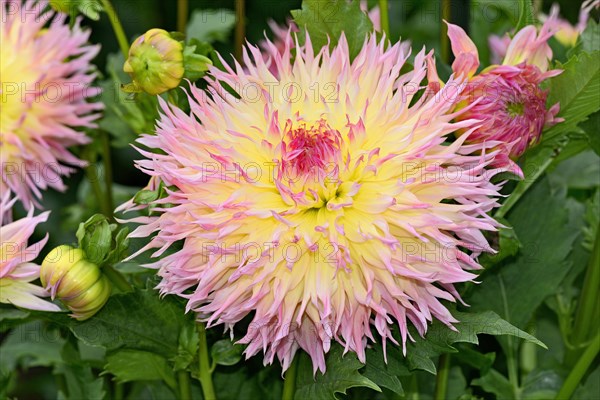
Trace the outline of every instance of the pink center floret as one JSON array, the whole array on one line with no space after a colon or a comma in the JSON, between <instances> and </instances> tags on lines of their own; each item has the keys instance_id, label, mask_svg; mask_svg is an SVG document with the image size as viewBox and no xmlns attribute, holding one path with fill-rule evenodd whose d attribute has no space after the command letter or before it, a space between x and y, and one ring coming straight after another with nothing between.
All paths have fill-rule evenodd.
<instances>
[{"instance_id":1,"label":"pink center floret","mask_svg":"<svg viewBox=\"0 0 600 400\"><path fill-rule=\"evenodd\" d=\"M335 159L340 150L341 138L339 131L332 129L327 123L322 119L308 129L306 122L294 128L291 120L287 121L284 133L284 140L283 165L286 170L305 175L324 170L329 162Z\"/></svg>"}]
</instances>

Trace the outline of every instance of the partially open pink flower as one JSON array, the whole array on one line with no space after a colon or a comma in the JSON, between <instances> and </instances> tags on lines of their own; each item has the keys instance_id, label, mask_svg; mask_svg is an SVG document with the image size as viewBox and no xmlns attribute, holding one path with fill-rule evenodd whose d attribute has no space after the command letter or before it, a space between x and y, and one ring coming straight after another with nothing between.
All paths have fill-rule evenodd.
<instances>
[{"instance_id":1,"label":"partially open pink flower","mask_svg":"<svg viewBox=\"0 0 600 400\"><path fill-rule=\"evenodd\" d=\"M600 0L586 0L582 3L579 16L577 25L572 25L566 20L559 16L559 6L556 4L552 6L550 16L541 13L539 17L540 21L544 22L551 20L555 27L555 31L554 36L559 42L565 46L575 46L580 35L586 29L590 14L593 9L600 7ZM500 64L506 55L508 47L511 42L511 38L507 32L504 36L490 35L488 41L491 52L491 60L493 64Z\"/></svg>"},{"instance_id":2,"label":"partially open pink flower","mask_svg":"<svg viewBox=\"0 0 600 400\"><path fill-rule=\"evenodd\" d=\"M498 167L505 167L517 175L522 176L522 171L514 161L520 157L527 148L538 141L544 127L550 126L562 120L555 118L559 110L559 104L552 105L547 111L546 106L547 91L539 86L545 79L560 74L561 70L548 70L549 62L552 57L552 51L547 41L556 31L555 16L550 19L538 30L533 26L527 26L518 32L509 44L502 65L493 65L476 74L479 64L478 52L473 42L460 27L448 23L448 33L455 58L452 68L456 75L467 77L469 82L459 107L470 106L456 119L461 120L476 119L483 123L466 139L466 143L480 145L486 148L494 148L499 150L492 165ZM434 68L430 68L430 84L435 89L439 80Z\"/></svg>"},{"instance_id":3,"label":"partially open pink flower","mask_svg":"<svg viewBox=\"0 0 600 400\"><path fill-rule=\"evenodd\" d=\"M87 143L90 139L75 129L95 127L93 122L99 115L95 112L103 107L100 103L88 103L86 99L97 95L99 90L90 86L95 78L90 61L97 53L100 47L87 45L89 33L82 30L78 21L70 28L65 14L55 14L49 7L47 1L20 1L0 0L0 72L2 88L0 122L1 192L13 191L26 208L38 204L36 199L41 199L41 191L50 187L61 191L66 189L61 177L74 171L63 164L81 166L85 164L69 152L66 147Z\"/></svg>"},{"instance_id":4,"label":"partially open pink flower","mask_svg":"<svg viewBox=\"0 0 600 400\"><path fill-rule=\"evenodd\" d=\"M0 302L11 304L23 308L46 311L60 311L60 307L39 298L48 296L47 292L42 288L29 282L39 278L40 266L30 262L36 258L47 241L48 236L34 244L28 245L28 240L38 224L47 220L49 212L45 212L37 216L33 216L34 209L30 208L28 215L16 221L7 223L7 218L16 199L9 200L10 192L3 192L0 207Z\"/></svg>"},{"instance_id":5,"label":"partially open pink flower","mask_svg":"<svg viewBox=\"0 0 600 400\"><path fill-rule=\"evenodd\" d=\"M416 96L427 73L425 51L418 52L409 71L400 73L411 52L401 43L378 42L374 33L352 62L344 35L332 51L325 47L315 56L309 36L304 47L296 44L294 58L289 44L281 53L274 43L267 43L276 71L273 75L258 48L251 46L244 52L244 65L210 70L209 95L192 85L188 97L191 109L189 114L161 100L162 112L155 134L140 137L144 159L136 164L152 178L149 190L163 183L168 195L150 205L157 216L135 218L140 225L131 236L151 238L149 244L134 255L155 247L153 267L162 279L158 286L163 294L175 294L188 299L187 309L197 312L209 325L222 324L229 328L251 314L252 320L240 343L245 343L247 357L263 351L266 364L278 358L287 370L298 348L309 353L315 370L325 371L325 354L336 341L365 361L367 343L381 338L385 350L386 340L398 344L391 331L398 331L405 352L411 323L422 336L434 317L450 327L456 321L441 300L453 302L460 298L453 285L476 277L471 271L481 268L475 258L483 251L491 251L481 231L496 229L497 224L487 213L496 206L499 187L489 181L496 171L485 170L495 154L464 155L473 151L463 143L477 125L475 120L452 121L469 108L453 113L465 81L453 78L435 95ZM468 132L449 145L446 139L459 129ZM163 252L178 241L183 247L169 256ZM131 201L120 209L142 208ZM240 96L232 96L224 87L234 88Z\"/></svg>"},{"instance_id":6,"label":"partially open pink flower","mask_svg":"<svg viewBox=\"0 0 600 400\"><path fill-rule=\"evenodd\" d=\"M575 46L579 37L587 27L587 23L589 19L590 13L594 8L600 8L600 0L586 0L582 3L577 24L573 25L568 21L562 18L558 17L556 22L559 30L554 35L557 40L563 45L572 47ZM550 15L559 14L559 7L556 3L552 8ZM549 17L543 14L539 16L541 21L546 21Z\"/></svg>"}]
</instances>

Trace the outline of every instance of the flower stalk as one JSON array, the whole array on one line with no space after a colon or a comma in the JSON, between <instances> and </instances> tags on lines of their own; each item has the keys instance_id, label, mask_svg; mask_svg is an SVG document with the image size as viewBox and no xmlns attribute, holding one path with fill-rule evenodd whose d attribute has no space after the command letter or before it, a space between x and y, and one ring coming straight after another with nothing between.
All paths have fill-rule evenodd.
<instances>
[{"instance_id":1,"label":"flower stalk","mask_svg":"<svg viewBox=\"0 0 600 400\"><path fill-rule=\"evenodd\" d=\"M235 32L235 56L237 60L242 60L242 52L245 35L245 0L235 0L236 23Z\"/></svg>"},{"instance_id":2,"label":"flower stalk","mask_svg":"<svg viewBox=\"0 0 600 400\"><path fill-rule=\"evenodd\" d=\"M386 0L379 0L380 15L381 25L382 32L385 33L386 37L390 40L390 31L389 14L388 1Z\"/></svg>"},{"instance_id":3,"label":"flower stalk","mask_svg":"<svg viewBox=\"0 0 600 400\"><path fill-rule=\"evenodd\" d=\"M205 400L216 400L216 397L212 380L212 372L208 352L208 347L206 333L206 329L203 322L199 322L197 325L199 341L198 356L199 354L199 379L201 384L204 397Z\"/></svg>"},{"instance_id":4,"label":"flower stalk","mask_svg":"<svg viewBox=\"0 0 600 400\"><path fill-rule=\"evenodd\" d=\"M187 24L189 7L188 6L188 0L178 0L177 7L177 30L182 33L185 33Z\"/></svg>"},{"instance_id":5,"label":"flower stalk","mask_svg":"<svg viewBox=\"0 0 600 400\"><path fill-rule=\"evenodd\" d=\"M103 272L112 283L122 292L129 292L134 291L132 287L126 279L121 272L118 271L113 267L109 265L105 265L102 269Z\"/></svg>"},{"instance_id":6,"label":"flower stalk","mask_svg":"<svg viewBox=\"0 0 600 400\"><path fill-rule=\"evenodd\" d=\"M588 346L571 371L556 397L557 400L570 399L578 386L581 380L600 351L600 335L597 335Z\"/></svg>"},{"instance_id":7,"label":"flower stalk","mask_svg":"<svg viewBox=\"0 0 600 400\"><path fill-rule=\"evenodd\" d=\"M289 367L285 374L284 387L283 386L282 400L293 400L295 395L296 388L297 366L298 362L299 354L296 354Z\"/></svg>"},{"instance_id":8,"label":"flower stalk","mask_svg":"<svg viewBox=\"0 0 600 400\"><path fill-rule=\"evenodd\" d=\"M102 5L106 12L112 26L119 45L121 51L125 59L127 59L129 51L129 42L125 34L124 30L117 13L112 4L109 0L101 0Z\"/></svg>"},{"instance_id":9,"label":"flower stalk","mask_svg":"<svg viewBox=\"0 0 600 400\"><path fill-rule=\"evenodd\" d=\"M447 390L448 380L450 365L450 354L445 353L440 355L438 362L438 370L436 378L436 384L434 396L434 400L446 400L446 396Z\"/></svg>"},{"instance_id":10,"label":"flower stalk","mask_svg":"<svg viewBox=\"0 0 600 400\"><path fill-rule=\"evenodd\" d=\"M191 390L191 386L188 372L185 370L179 370L178 373L178 383L180 399L183 400L192 400Z\"/></svg>"},{"instance_id":11,"label":"flower stalk","mask_svg":"<svg viewBox=\"0 0 600 400\"><path fill-rule=\"evenodd\" d=\"M102 130L100 133L102 145L104 172L104 181L105 185L104 198L105 208L106 206L105 214L110 221L114 220L113 209L114 211L113 194L113 190L112 186L113 182L111 150L110 145L110 139L108 133Z\"/></svg>"},{"instance_id":12,"label":"flower stalk","mask_svg":"<svg viewBox=\"0 0 600 400\"><path fill-rule=\"evenodd\" d=\"M598 332L600 315L600 268L597 267L600 265L600 228L599 226L584 280L583 288L576 313L570 342L572 346L565 355L565 364L572 366L579 359L582 349L593 335Z\"/></svg>"}]
</instances>

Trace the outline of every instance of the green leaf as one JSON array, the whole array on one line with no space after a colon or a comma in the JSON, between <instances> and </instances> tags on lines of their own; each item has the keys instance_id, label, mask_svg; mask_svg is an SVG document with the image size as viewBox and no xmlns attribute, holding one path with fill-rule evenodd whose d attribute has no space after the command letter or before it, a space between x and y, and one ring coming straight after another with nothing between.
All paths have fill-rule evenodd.
<instances>
[{"instance_id":1,"label":"green leaf","mask_svg":"<svg viewBox=\"0 0 600 400\"><path fill-rule=\"evenodd\" d=\"M158 199L159 195L159 189L155 190L152 190L144 189L142 190L141 190L135 195L133 200L135 204L142 205L144 205L149 204Z\"/></svg>"},{"instance_id":2,"label":"green leaf","mask_svg":"<svg viewBox=\"0 0 600 400\"><path fill-rule=\"evenodd\" d=\"M467 392L467 382L461 368L457 366L450 367L448 378L446 398L449 399L458 399L459 397Z\"/></svg>"},{"instance_id":3,"label":"green leaf","mask_svg":"<svg viewBox=\"0 0 600 400\"><path fill-rule=\"evenodd\" d=\"M381 346L374 346L371 348L367 349L367 362L365 368L362 372L363 376L369 379L379 386L386 388L400 395L404 395L404 391L398 376L409 376L410 374L406 361L397 347L387 346L387 363L385 362Z\"/></svg>"},{"instance_id":4,"label":"green leaf","mask_svg":"<svg viewBox=\"0 0 600 400\"><path fill-rule=\"evenodd\" d=\"M236 16L234 12L230 10L224 9L209 10L205 9L197 9L192 14L189 22L187 26L187 30L186 35L188 39L196 39L201 42L213 42L218 41L223 42L227 41L230 33L236 22Z\"/></svg>"},{"instance_id":5,"label":"green leaf","mask_svg":"<svg viewBox=\"0 0 600 400\"><path fill-rule=\"evenodd\" d=\"M368 34L373 32L373 25L366 14L360 8L360 2L356 0L349 2L345 0L303 0L302 9L290 11L295 21L301 29L308 31L313 47L317 52L329 42L331 46L337 45L341 34L345 34L348 44L351 59L355 58L360 51ZM302 43L305 39L305 35L302 30L298 37Z\"/></svg>"},{"instance_id":6,"label":"green leaf","mask_svg":"<svg viewBox=\"0 0 600 400\"><path fill-rule=\"evenodd\" d=\"M456 347L458 351L457 353L453 354L452 358L457 360L465 364L473 367L478 370L483 374L487 373L490 369L495 361L496 355L495 353L482 353L473 349L472 346L465 344L461 344L459 343Z\"/></svg>"},{"instance_id":7,"label":"green leaf","mask_svg":"<svg viewBox=\"0 0 600 400\"><path fill-rule=\"evenodd\" d=\"M572 131L591 114L597 112L600 108L600 73L600 52L596 51L592 53L581 52L570 59L563 65L558 65L557 68L564 69L563 73L550 80L547 104L551 105L560 102L560 111L558 116L564 118L564 122L555 125L543 133L543 140L547 140Z\"/></svg>"},{"instance_id":8,"label":"green leaf","mask_svg":"<svg viewBox=\"0 0 600 400\"><path fill-rule=\"evenodd\" d=\"M574 399L592 399L597 398L600 393L600 367L596 367L596 368L577 389L574 393L572 397Z\"/></svg>"},{"instance_id":9,"label":"green leaf","mask_svg":"<svg viewBox=\"0 0 600 400\"><path fill-rule=\"evenodd\" d=\"M39 320L18 326L9 333L0 346L0 372L3 374L14 370L19 366L25 369L32 367L48 367L56 365L62 362L61 350L65 342L58 330L49 327L43 324Z\"/></svg>"},{"instance_id":10,"label":"green leaf","mask_svg":"<svg viewBox=\"0 0 600 400\"><path fill-rule=\"evenodd\" d=\"M106 105L103 117L99 122L100 128L110 133L113 147L126 147L135 140L138 134L152 132L154 128L155 121L158 117L158 103L157 96L151 96L145 93L133 95L124 92L121 88L124 83L130 81L130 77L123 71L124 58L121 52L107 55L107 63L105 69L109 77L100 83L102 90L100 100Z\"/></svg>"},{"instance_id":11,"label":"green leaf","mask_svg":"<svg viewBox=\"0 0 600 400\"><path fill-rule=\"evenodd\" d=\"M84 251L87 259L94 264L99 265L103 262L111 248L112 234L109 224L105 216L101 214L95 214L84 223L80 223L76 233L80 248Z\"/></svg>"},{"instance_id":12,"label":"green leaf","mask_svg":"<svg viewBox=\"0 0 600 400\"><path fill-rule=\"evenodd\" d=\"M184 57L184 65L185 73L184 78L191 80L192 82L196 81L205 75L212 63L211 59L207 57L214 51L211 45L206 42L201 42L196 39L192 39L189 44L185 46L183 53Z\"/></svg>"},{"instance_id":13,"label":"green leaf","mask_svg":"<svg viewBox=\"0 0 600 400\"><path fill-rule=\"evenodd\" d=\"M262 360L258 357L254 357L244 362L231 367L223 367L215 369L213 376L214 387L219 400L259 399L262 400L281 400L282 387L281 368L277 366L262 366Z\"/></svg>"},{"instance_id":14,"label":"green leaf","mask_svg":"<svg viewBox=\"0 0 600 400\"><path fill-rule=\"evenodd\" d=\"M501 374L493 369L483 376L472 381L472 384L476 386L480 386L483 390L489 393L495 394L497 399L510 399L514 398L514 392L512 384L508 380L508 379Z\"/></svg>"},{"instance_id":15,"label":"green leaf","mask_svg":"<svg viewBox=\"0 0 600 400\"><path fill-rule=\"evenodd\" d=\"M584 239L583 243L583 247L589 251L592 251L595 239L598 232L598 228L600 225L600 188L597 188L593 196L589 199L586 205L585 219L586 225L583 229Z\"/></svg>"},{"instance_id":16,"label":"green leaf","mask_svg":"<svg viewBox=\"0 0 600 400\"><path fill-rule=\"evenodd\" d=\"M546 170L552 163L555 158L557 158L569 142L569 136L565 136L546 141L541 144L530 149L525 155L522 168L525 178L517 184L511 194L502 205L495 214L495 218L505 218L507 214L512 208L531 187L543 175Z\"/></svg>"},{"instance_id":17,"label":"green leaf","mask_svg":"<svg viewBox=\"0 0 600 400\"><path fill-rule=\"evenodd\" d=\"M167 385L175 390L177 387L176 379L172 369L164 357L157 354L144 351L123 349L108 355L104 373L109 373L115 376L115 380L120 383L142 380L164 380Z\"/></svg>"},{"instance_id":18,"label":"green leaf","mask_svg":"<svg viewBox=\"0 0 600 400\"><path fill-rule=\"evenodd\" d=\"M562 162L559 165L549 176L550 182L554 187L560 185L570 189L591 189L600 185L600 157L592 151L588 150Z\"/></svg>"},{"instance_id":19,"label":"green leaf","mask_svg":"<svg viewBox=\"0 0 600 400\"><path fill-rule=\"evenodd\" d=\"M235 345L231 340L227 339L223 339L214 343L211 348L211 355L212 359L216 364L221 365L229 366L237 364L241 360L244 349L242 345Z\"/></svg>"},{"instance_id":20,"label":"green leaf","mask_svg":"<svg viewBox=\"0 0 600 400\"><path fill-rule=\"evenodd\" d=\"M310 358L306 353L301 352L295 356L299 358L298 372L296 380L296 387L295 400L302 400L306 399L317 400L333 400L337 399L336 393L346 394L347 389L355 387L366 387L379 392L382 390L373 381L362 375L357 371L364 366L357 358L354 353L349 353L342 355L344 349L338 345L333 345L326 359L326 374L318 373L313 377L313 367Z\"/></svg>"},{"instance_id":21,"label":"green leaf","mask_svg":"<svg viewBox=\"0 0 600 400\"><path fill-rule=\"evenodd\" d=\"M421 369L436 374L436 368L431 358L443 352L457 352L454 343L466 343L479 344L477 334L485 334L499 336L506 335L520 338L544 347L546 346L534 337L507 322L491 311L486 311L479 313L471 312L467 313L453 312L454 317L460 321L455 327L457 331L452 330L438 321L433 322L425 337L421 338L415 331L412 335L416 342L407 342L407 359L410 369Z\"/></svg>"},{"instance_id":22,"label":"green leaf","mask_svg":"<svg viewBox=\"0 0 600 400\"><path fill-rule=\"evenodd\" d=\"M180 330L187 320L183 306L170 295L161 299L156 291L148 289L122 294L113 295L99 313L92 318L83 322L74 324L71 328L74 334L89 345L103 347L109 350L124 348L148 351L162 355L168 358L177 355L177 346Z\"/></svg>"},{"instance_id":23,"label":"green leaf","mask_svg":"<svg viewBox=\"0 0 600 400\"><path fill-rule=\"evenodd\" d=\"M106 259L106 263L112 265L116 264L124 258L129 248L129 240L128 236L129 232L129 228L125 227L120 229L115 236L113 245L112 243L112 248L109 252Z\"/></svg>"},{"instance_id":24,"label":"green leaf","mask_svg":"<svg viewBox=\"0 0 600 400\"><path fill-rule=\"evenodd\" d=\"M535 370L527 375L522 385L522 400L539 400L554 399L560 388L562 386L563 380L562 376L555 371L551 370Z\"/></svg>"},{"instance_id":25,"label":"green leaf","mask_svg":"<svg viewBox=\"0 0 600 400\"><path fill-rule=\"evenodd\" d=\"M593 18L589 18L586 28L581 36L581 42L583 50L589 53L600 50L600 42L598 39L600 32L600 26Z\"/></svg>"},{"instance_id":26,"label":"green leaf","mask_svg":"<svg viewBox=\"0 0 600 400\"><path fill-rule=\"evenodd\" d=\"M535 14L532 0L519 0L518 5L519 3L519 18L516 28L515 26L515 31L518 31L528 25L533 25L535 22Z\"/></svg>"},{"instance_id":27,"label":"green leaf","mask_svg":"<svg viewBox=\"0 0 600 400\"><path fill-rule=\"evenodd\" d=\"M521 246L521 244L514 230L506 220L497 217L498 222L507 227L499 229L496 236L494 236L494 240L490 243L493 248L499 251L495 254L484 253L479 259L480 262L484 267L489 268L492 266L497 265L506 259L517 254Z\"/></svg>"},{"instance_id":28,"label":"green leaf","mask_svg":"<svg viewBox=\"0 0 600 400\"><path fill-rule=\"evenodd\" d=\"M25 322L30 315L28 311L18 309L11 305L0 304L0 332L4 332L12 327L20 324L21 323Z\"/></svg>"},{"instance_id":29,"label":"green leaf","mask_svg":"<svg viewBox=\"0 0 600 400\"><path fill-rule=\"evenodd\" d=\"M535 311L548 295L554 293L556 289L569 270L569 263L565 261L579 232L577 225L581 224L581 210L566 198L566 191L559 188L552 192L548 179L544 178L536 183L521 199L508 216L508 220L512 225L523 246L518 256L500 268L487 271L479 278L483 282L472 289L472 295L466 300L474 311L492 310L517 327L524 327Z\"/></svg>"},{"instance_id":30,"label":"green leaf","mask_svg":"<svg viewBox=\"0 0 600 400\"><path fill-rule=\"evenodd\" d=\"M54 367L54 373L64 375L66 385L67 393L59 392L58 399L77 400L83 399L90 400L101 400L105 398L104 384L102 378L98 378L93 374L89 365L82 361L79 352L72 343L66 342L61 353L64 362Z\"/></svg>"},{"instance_id":31,"label":"green leaf","mask_svg":"<svg viewBox=\"0 0 600 400\"><path fill-rule=\"evenodd\" d=\"M185 324L180 331L177 356L173 359L174 363L174 371L185 370L191 364L196 356L198 350L199 340L195 327L195 325L190 323L191 324Z\"/></svg>"},{"instance_id":32,"label":"green leaf","mask_svg":"<svg viewBox=\"0 0 600 400\"><path fill-rule=\"evenodd\" d=\"M104 11L104 9L100 0L50 0L50 6L56 10L70 15L72 19L78 16L80 13L91 19L96 21L100 19L100 13Z\"/></svg>"},{"instance_id":33,"label":"green leaf","mask_svg":"<svg viewBox=\"0 0 600 400\"><path fill-rule=\"evenodd\" d=\"M580 126L586 134L589 144L596 154L600 155L600 110L591 115L588 120L583 122Z\"/></svg>"}]
</instances>

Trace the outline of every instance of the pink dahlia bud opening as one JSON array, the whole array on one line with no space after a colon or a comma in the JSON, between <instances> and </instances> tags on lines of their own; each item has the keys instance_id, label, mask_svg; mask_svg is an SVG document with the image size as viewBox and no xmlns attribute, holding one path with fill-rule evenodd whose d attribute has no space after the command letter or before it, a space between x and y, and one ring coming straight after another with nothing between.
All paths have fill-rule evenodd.
<instances>
[{"instance_id":1,"label":"pink dahlia bud opening","mask_svg":"<svg viewBox=\"0 0 600 400\"><path fill-rule=\"evenodd\" d=\"M145 157L136 164L152 177L148 188L156 188L160 182L169 187L166 197L151 204L158 216L134 218L140 225L131 236L151 238L149 244L131 257L154 247L156 259L149 267L158 269L160 293L180 295L188 300L187 307L210 326L222 324L229 328L251 314L253 319L240 343L245 343L247 357L263 351L266 364L278 359L286 370L299 348L311 356L315 370L325 371L325 354L336 341L365 361L367 342L377 340L401 345L405 352L411 323L422 336L434 318L449 326L456 322L442 301L461 299L453 285L477 277L472 271L481 268L475 257L484 251L492 251L481 231L494 231L498 225L488 214L497 204L499 186L489 182L492 176L503 169L487 170L494 154L471 154L464 141L477 127L475 119L452 120L463 112L454 112L466 83L463 78L451 79L435 94L428 92L415 99L423 85L431 53L418 52L411 71L400 73L411 52L404 42L388 46L372 35L352 62L344 35L334 49L322 48L316 57L309 36L304 47L296 44L295 57L268 42L269 59L255 46L248 46L244 55L245 68L225 66L225 72L212 67L208 81L210 96L192 84L188 96L191 109L189 115L161 100L162 114L155 133L138 139ZM164 257L160 255L175 242L182 242L182 249ZM462 130L465 134L447 146L447 138ZM129 202L121 209L138 209L142 206ZM239 93L235 97L222 88L226 85ZM391 334L399 331L399 343ZM292 41L289 31L285 40Z\"/></svg>"},{"instance_id":2,"label":"pink dahlia bud opening","mask_svg":"<svg viewBox=\"0 0 600 400\"><path fill-rule=\"evenodd\" d=\"M518 176L523 176L521 169L515 162L528 148L538 142L544 128L562 121L555 117L559 110L559 103L546 108L547 91L541 89L541 84L545 79L561 74L561 70L547 70L552 53L547 41L556 30L554 23L555 15L539 29L539 34L534 26L527 26L517 33L507 47L503 65L492 65L474 77L473 74L479 62L475 45L462 28L448 23L449 36L456 59L452 66L456 74L470 77L466 90L461 94L462 100L457 108L463 110L456 120L463 121L474 119L480 121L480 125L465 139L466 143L474 146L477 152L492 152L496 155L490 166L501 168L506 168ZM435 89L439 79L431 61L429 76L429 86Z\"/></svg>"}]
</instances>

